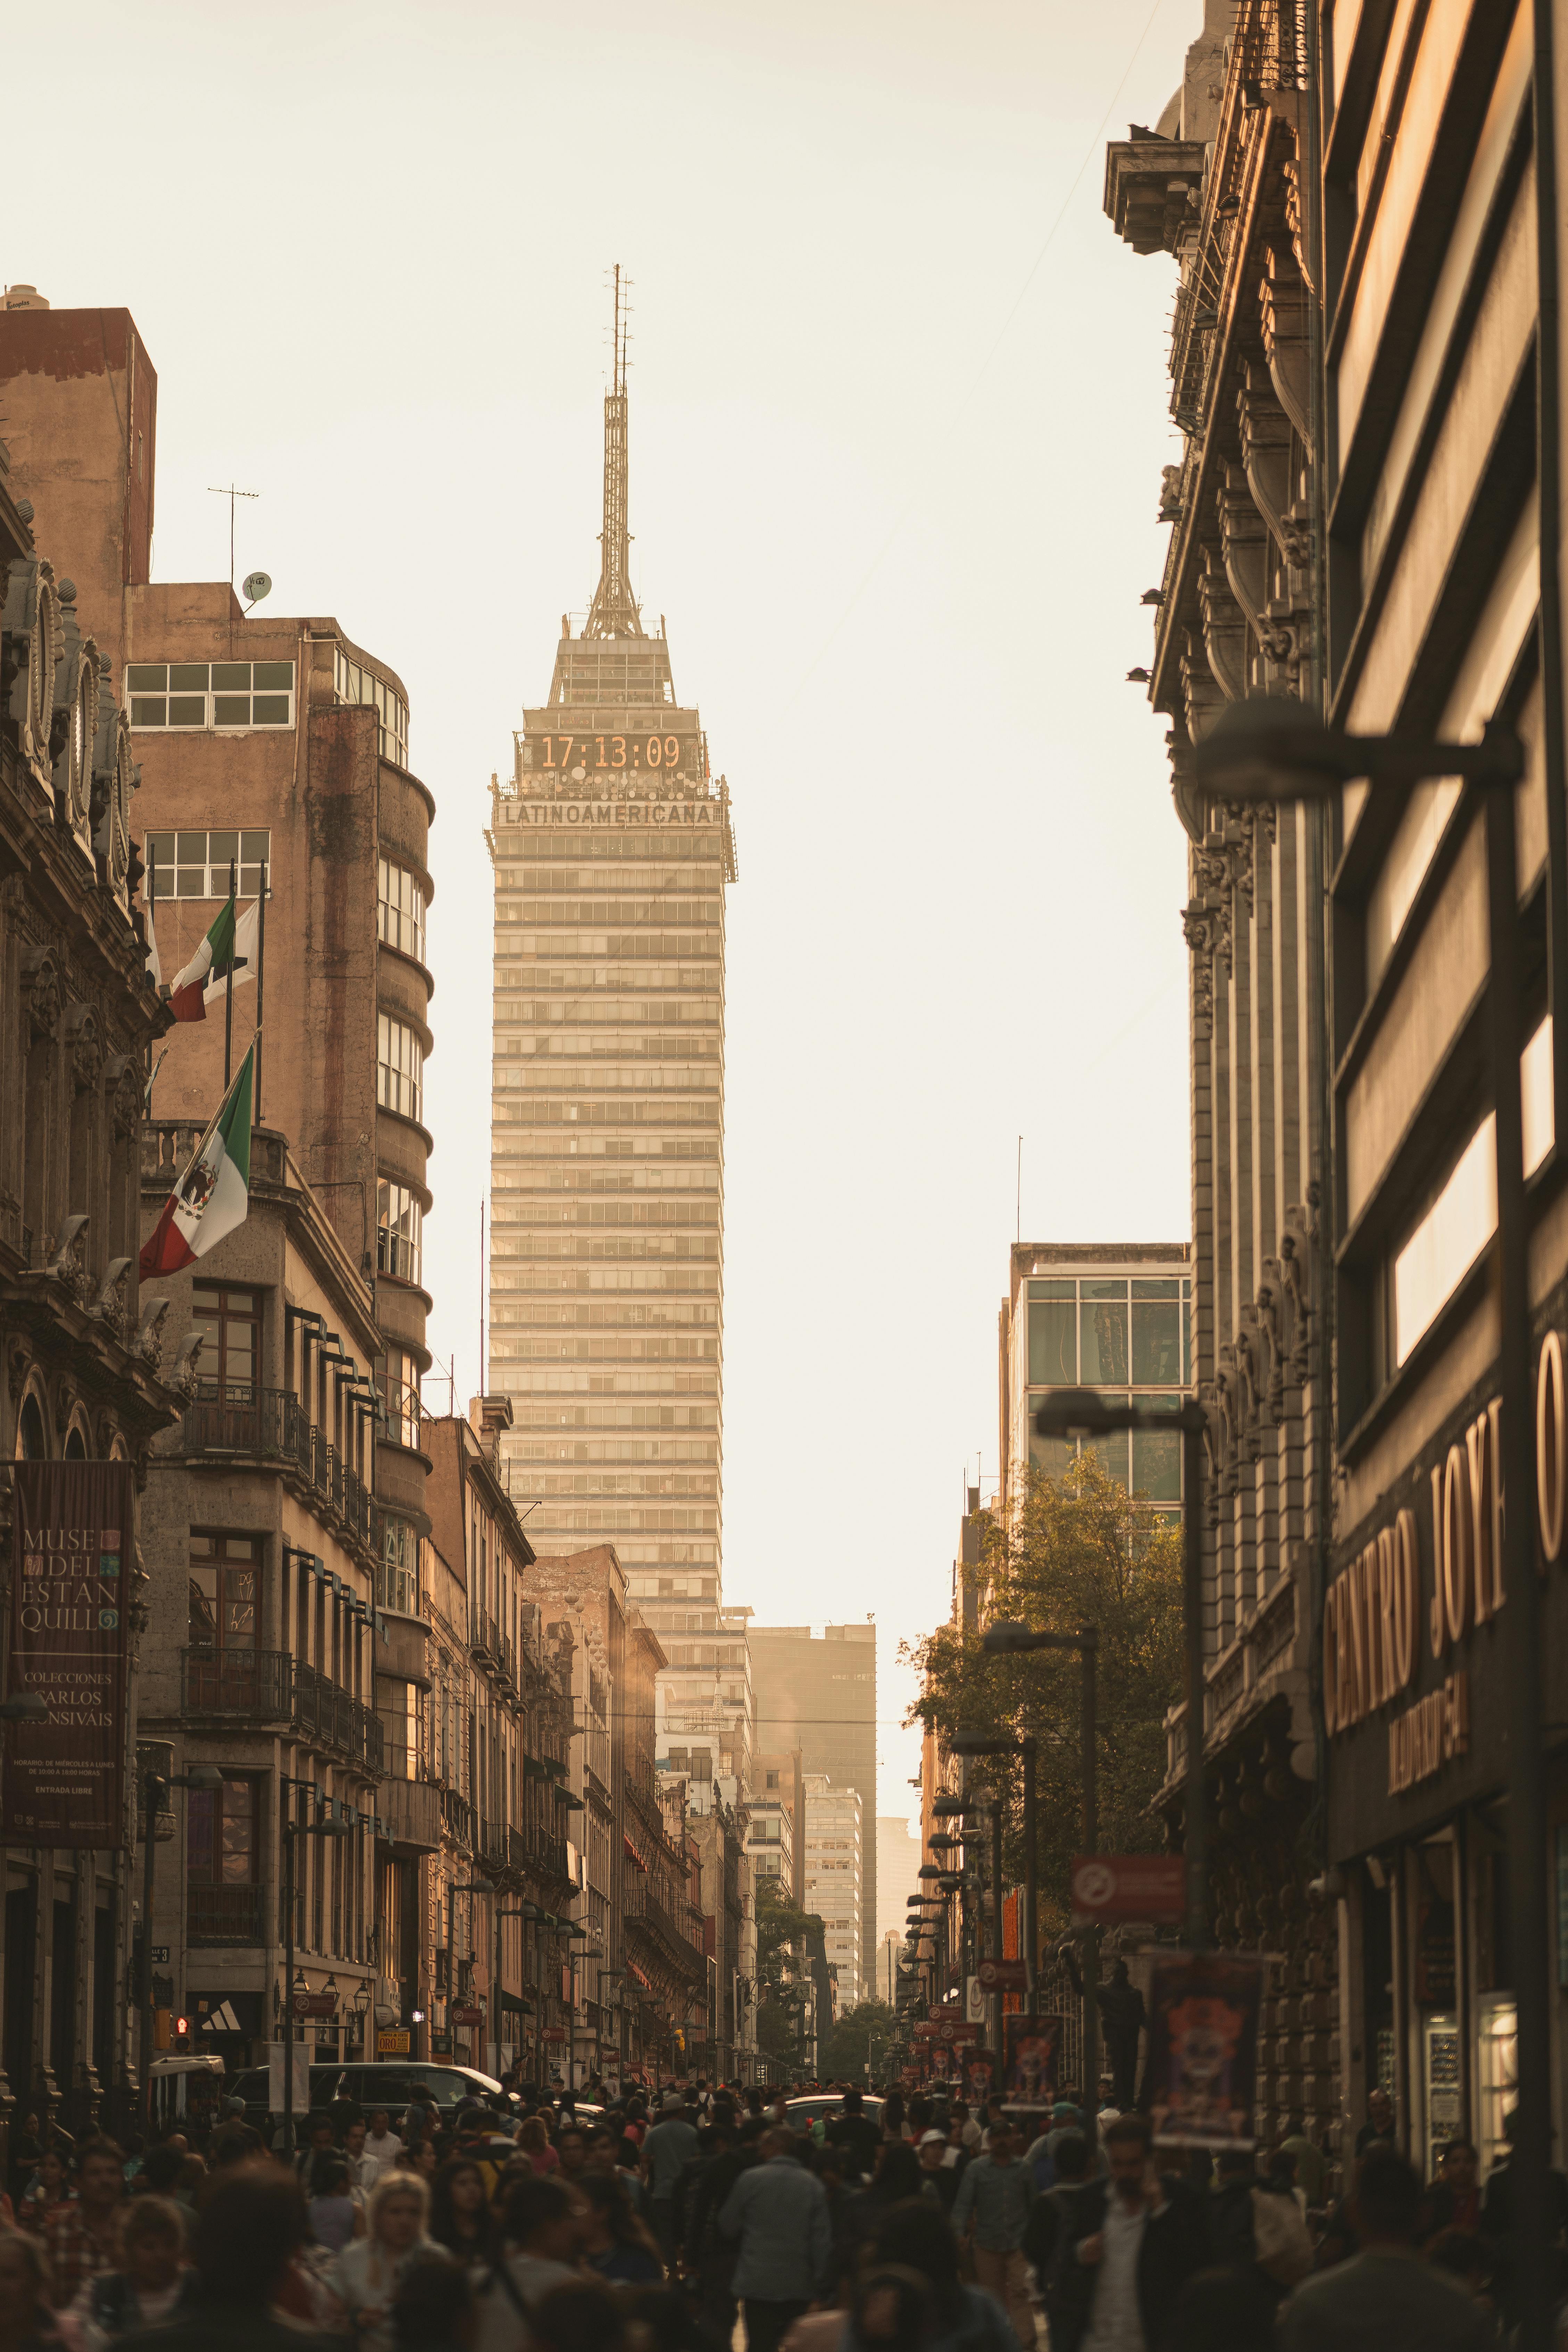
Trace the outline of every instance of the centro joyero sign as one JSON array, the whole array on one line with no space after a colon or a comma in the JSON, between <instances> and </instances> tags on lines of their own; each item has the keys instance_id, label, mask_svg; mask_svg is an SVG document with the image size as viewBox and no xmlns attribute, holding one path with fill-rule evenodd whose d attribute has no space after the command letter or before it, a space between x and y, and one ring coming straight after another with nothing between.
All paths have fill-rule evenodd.
<instances>
[{"instance_id":1,"label":"centro joyero sign","mask_svg":"<svg viewBox=\"0 0 1568 2352\"><path fill-rule=\"evenodd\" d=\"M1388 1720L1388 1793L1396 1795L1430 1778L1469 1745L1470 1709L1468 1644L1475 1631L1494 1620L1505 1606L1501 1464L1502 1398L1495 1397L1468 1423L1427 1472L1430 1501L1429 1574L1416 1511L1406 1506L1366 1544L1325 1593L1322 1653L1324 1712L1331 1738L1349 1732L1406 1692L1415 1680L1423 1643L1447 1672L1438 1685ZM1563 1556L1568 1505L1568 1397L1562 1336L1552 1330L1542 1344L1536 1383L1536 1513L1542 1556L1548 1565Z\"/></svg>"}]
</instances>

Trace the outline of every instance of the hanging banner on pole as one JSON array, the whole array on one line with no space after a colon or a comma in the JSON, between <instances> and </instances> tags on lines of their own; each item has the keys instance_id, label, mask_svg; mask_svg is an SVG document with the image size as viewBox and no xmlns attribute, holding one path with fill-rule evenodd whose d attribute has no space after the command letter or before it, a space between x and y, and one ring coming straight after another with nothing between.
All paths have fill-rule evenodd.
<instances>
[{"instance_id":1,"label":"hanging banner on pole","mask_svg":"<svg viewBox=\"0 0 1568 2352\"><path fill-rule=\"evenodd\" d=\"M1057 2096L1062 2020L1057 2015L1032 2017L1019 2013L1004 2017L1004 2066L1002 2095L1004 2106L1010 2112L1037 2111L1051 2108Z\"/></svg>"},{"instance_id":2,"label":"hanging banner on pole","mask_svg":"<svg viewBox=\"0 0 1568 2352\"><path fill-rule=\"evenodd\" d=\"M131 1466L121 1462L17 1462L11 1467L16 1505L6 1696L36 1694L48 1708L47 1719L6 1723L0 1843L116 1850L125 1843L126 1713L129 1651L129 1571L132 1560L133 1493Z\"/></svg>"},{"instance_id":3,"label":"hanging banner on pole","mask_svg":"<svg viewBox=\"0 0 1568 2352\"><path fill-rule=\"evenodd\" d=\"M1154 1961L1149 1997L1148 2053L1143 2099L1160 2146L1252 2148L1263 1963L1260 1958L1163 1952Z\"/></svg>"}]
</instances>

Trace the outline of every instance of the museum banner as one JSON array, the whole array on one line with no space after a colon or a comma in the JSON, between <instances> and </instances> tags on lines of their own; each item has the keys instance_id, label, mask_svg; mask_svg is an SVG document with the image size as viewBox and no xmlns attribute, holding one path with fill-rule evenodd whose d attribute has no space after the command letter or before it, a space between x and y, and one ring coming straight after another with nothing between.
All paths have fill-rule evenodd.
<instances>
[{"instance_id":1,"label":"museum banner","mask_svg":"<svg viewBox=\"0 0 1568 2352\"><path fill-rule=\"evenodd\" d=\"M1142 2103L1151 2117L1155 2143L1168 2147L1247 2149L1254 2146L1254 2111L1263 1962L1255 1957L1163 1951L1154 1958L1149 2000L1148 2053Z\"/></svg>"},{"instance_id":2,"label":"museum banner","mask_svg":"<svg viewBox=\"0 0 1568 2352\"><path fill-rule=\"evenodd\" d=\"M48 1707L47 1719L6 1723L0 1843L113 1850L124 1843L129 1633L126 1586L132 1553L133 1496L131 1465L120 1462L21 1461L11 1466L16 1501L6 1696L36 1693Z\"/></svg>"}]
</instances>

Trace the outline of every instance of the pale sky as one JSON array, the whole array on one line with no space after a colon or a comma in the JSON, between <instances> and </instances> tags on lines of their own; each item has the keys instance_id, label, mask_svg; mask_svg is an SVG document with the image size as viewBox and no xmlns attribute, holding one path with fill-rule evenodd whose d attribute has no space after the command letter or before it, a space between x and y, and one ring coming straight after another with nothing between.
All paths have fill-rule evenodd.
<instances>
[{"instance_id":1,"label":"pale sky","mask_svg":"<svg viewBox=\"0 0 1568 2352\"><path fill-rule=\"evenodd\" d=\"M31 177L5 208L0 272L68 305L128 306L161 379L155 578L223 576L230 479L261 495L239 507L237 569L272 573L271 613L332 614L409 688L412 763L435 793L431 1216L425 1229L434 1346L465 1401L478 1381L478 1219L489 1154L490 880L480 829L522 705L543 698L563 611L584 608L595 582L609 264L633 278L630 501L634 581L734 794L741 877L729 904L724 1576L726 1598L774 1622L877 1616L881 1814L908 1810L918 1758L894 1652L946 1613L965 1465L996 1474L996 1314L1014 1234L1016 1139L1023 1134L1022 1233L1033 1240L1173 1240L1190 1233L1182 848L1158 720L1125 676L1152 644L1141 593L1161 578L1160 467L1178 456L1163 355L1173 266L1121 246L1101 211L1105 138L1159 118L1201 19L1200 0L922 0L759 5L276 5L84 4L13 19L5 59Z\"/></svg>"}]
</instances>

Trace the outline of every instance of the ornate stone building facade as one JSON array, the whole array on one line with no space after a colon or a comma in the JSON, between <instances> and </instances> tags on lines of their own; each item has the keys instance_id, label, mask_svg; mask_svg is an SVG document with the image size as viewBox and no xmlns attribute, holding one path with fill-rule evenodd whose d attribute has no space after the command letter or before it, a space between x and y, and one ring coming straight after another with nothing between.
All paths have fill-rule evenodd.
<instances>
[{"instance_id":1,"label":"ornate stone building facade","mask_svg":"<svg viewBox=\"0 0 1568 2352\"><path fill-rule=\"evenodd\" d=\"M1177 266L1170 362L1181 460L1164 468L1158 512L1173 527L1163 579L1145 595L1155 623L1148 695L1168 719L1173 799L1188 839L1188 905L1196 1378L1209 1422L1205 1544L1209 1622L1204 1742L1211 1762L1213 1931L1220 1944L1270 1955L1273 1981L1264 2020L1259 2128L1273 2132L1297 2106L1324 2127L1337 2118L1337 1926L1309 1889L1321 1871L1321 1758L1312 1667L1332 1494L1323 1268L1329 1245L1324 943L1325 824L1315 810L1242 811L1198 793L1193 750L1226 703L1253 693L1321 698L1317 266L1310 240L1313 88L1305 13L1289 0L1207 0L1204 27L1164 116L1109 148L1104 205L1119 234L1139 252L1171 254ZM1178 1835L1188 1724L1184 1707L1172 1716L1166 1811Z\"/></svg>"},{"instance_id":2,"label":"ornate stone building facade","mask_svg":"<svg viewBox=\"0 0 1568 2352\"><path fill-rule=\"evenodd\" d=\"M5 451L0 446L0 1459L130 1460L140 1497L153 1439L174 1419L178 1400L164 1381L163 1302L139 1297L139 1138L145 1052L163 1016L146 971L144 937L133 901L141 867L130 828L137 774L110 663L91 634L95 614L78 614L75 588L33 543L31 505L14 497ZM116 1852L13 1848L4 1853L5 1937L0 1996L0 2147L16 2112L58 2110L73 2128L89 2121L110 2094L109 2119L125 2112L136 2081L122 1992L132 1936L128 1821L125 1845ZM8 1472L0 1484L0 1629L9 1622L13 1489ZM144 1619L138 1524L133 1625ZM167 1376L183 1382L192 1368L188 1354Z\"/></svg>"}]
</instances>

